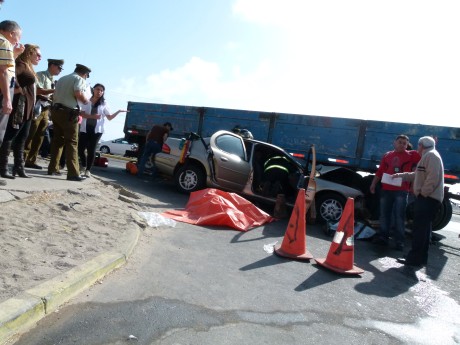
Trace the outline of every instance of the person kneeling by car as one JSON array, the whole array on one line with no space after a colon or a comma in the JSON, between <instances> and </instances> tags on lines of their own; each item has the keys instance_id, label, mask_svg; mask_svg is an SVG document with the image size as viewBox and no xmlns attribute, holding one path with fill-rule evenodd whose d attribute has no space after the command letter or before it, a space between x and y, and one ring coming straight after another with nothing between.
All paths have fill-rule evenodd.
<instances>
[{"instance_id":1,"label":"person kneeling by car","mask_svg":"<svg viewBox=\"0 0 460 345\"><path fill-rule=\"evenodd\" d=\"M170 122L166 122L162 126L158 125L154 125L147 135L146 139L146 143L140 160L139 160L137 176L142 177L148 159L152 156L152 160L153 164L151 169L152 171L152 178L156 178L156 169L155 164L153 159L157 153L161 152L163 143L165 142L170 133L173 129Z\"/></svg>"},{"instance_id":2,"label":"person kneeling by car","mask_svg":"<svg viewBox=\"0 0 460 345\"><path fill-rule=\"evenodd\" d=\"M288 197L295 195L297 179L298 177L296 173L291 171L289 162L283 157L277 156L269 158L266 162L265 161L262 184L262 193L264 196L275 197L279 194L284 194Z\"/></svg>"}]
</instances>

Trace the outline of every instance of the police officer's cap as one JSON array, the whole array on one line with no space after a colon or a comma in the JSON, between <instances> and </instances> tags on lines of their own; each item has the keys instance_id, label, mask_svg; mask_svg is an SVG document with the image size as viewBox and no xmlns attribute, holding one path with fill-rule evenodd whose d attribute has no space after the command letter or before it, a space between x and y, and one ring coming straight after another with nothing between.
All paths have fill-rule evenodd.
<instances>
[{"instance_id":1,"label":"police officer's cap","mask_svg":"<svg viewBox=\"0 0 460 345\"><path fill-rule=\"evenodd\" d=\"M64 63L64 60L62 59L48 59L48 63L51 64L58 66L59 66L61 69Z\"/></svg>"},{"instance_id":2,"label":"police officer's cap","mask_svg":"<svg viewBox=\"0 0 460 345\"><path fill-rule=\"evenodd\" d=\"M81 64L76 64L76 71L84 73L91 73L91 69Z\"/></svg>"}]
</instances>

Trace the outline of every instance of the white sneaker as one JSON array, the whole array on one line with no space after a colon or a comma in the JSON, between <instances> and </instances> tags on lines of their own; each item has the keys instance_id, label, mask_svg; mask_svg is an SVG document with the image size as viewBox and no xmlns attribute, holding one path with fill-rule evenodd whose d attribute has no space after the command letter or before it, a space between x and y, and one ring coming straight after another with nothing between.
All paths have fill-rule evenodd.
<instances>
[{"instance_id":1,"label":"white sneaker","mask_svg":"<svg viewBox=\"0 0 460 345\"><path fill-rule=\"evenodd\" d=\"M89 170L86 170L84 174L84 175L86 178L90 178L91 176L91 174Z\"/></svg>"}]
</instances>

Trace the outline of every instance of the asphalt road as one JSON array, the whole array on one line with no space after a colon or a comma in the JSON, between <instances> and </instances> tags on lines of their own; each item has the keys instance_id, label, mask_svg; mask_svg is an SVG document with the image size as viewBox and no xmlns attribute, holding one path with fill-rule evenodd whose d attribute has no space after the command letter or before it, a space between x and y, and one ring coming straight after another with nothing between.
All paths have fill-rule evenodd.
<instances>
[{"instance_id":1,"label":"asphalt road","mask_svg":"<svg viewBox=\"0 0 460 345\"><path fill-rule=\"evenodd\" d=\"M426 268L415 270L403 267L393 259L402 253L376 247L365 241L355 241L355 263L366 272L360 276L341 276L317 266L314 262L300 262L278 257L267 250L277 241L281 241L287 226L287 221L274 222L245 233L224 229L209 228L179 223L173 228L147 229L127 265L113 273L55 313L40 321L36 328L21 337L16 344L123 344L131 342L141 344L377 344L455 344L460 342L460 306L459 268L460 261L459 216L438 234L440 241L430 249L430 262ZM108 169L94 169L94 175L119 183L134 191L151 197L158 206L153 212L184 207L187 197L176 192L172 183L151 181L130 176L123 171L125 162L117 163L111 158ZM321 226L307 225L307 247L314 257L325 257L329 250L331 238L325 234ZM130 334L138 339L127 340Z\"/></svg>"}]
</instances>

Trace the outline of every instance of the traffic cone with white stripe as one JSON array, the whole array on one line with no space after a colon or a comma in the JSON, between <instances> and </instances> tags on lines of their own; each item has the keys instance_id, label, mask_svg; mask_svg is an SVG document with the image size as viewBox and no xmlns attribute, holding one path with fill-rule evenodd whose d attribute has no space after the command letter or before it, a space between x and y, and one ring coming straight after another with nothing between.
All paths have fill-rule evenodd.
<instances>
[{"instance_id":1,"label":"traffic cone with white stripe","mask_svg":"<svg viewBox=\"0 0 460 345\"><path fill-rule=\"evenodd\" d=\"M326 259L322 258L315 260L318 264L338 273L347 274L361 274L365 271L354 265L354 198L348 198L348 199L331 245Z\"/></svg>"},{"instance_id":2,"label":"traffic cone with white stripe","mask_svg":"<svg viewBox=\"0 0 460 345\"><path fill-rule=\"evenodd\" d=\"M300 260L309 260L313 258L312 254L306 249L306 204L305 197L306 199L305 189L300 189L298 193L295 205L293 210L281 245L275 245L274 252L278 255L289 258Z\"/></svg>"}]
</instances>

